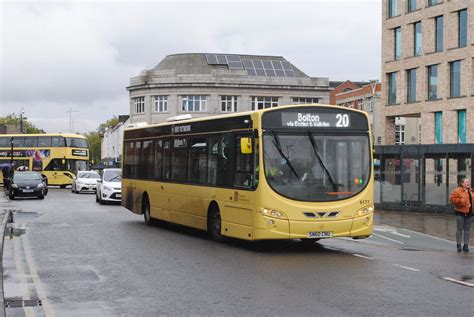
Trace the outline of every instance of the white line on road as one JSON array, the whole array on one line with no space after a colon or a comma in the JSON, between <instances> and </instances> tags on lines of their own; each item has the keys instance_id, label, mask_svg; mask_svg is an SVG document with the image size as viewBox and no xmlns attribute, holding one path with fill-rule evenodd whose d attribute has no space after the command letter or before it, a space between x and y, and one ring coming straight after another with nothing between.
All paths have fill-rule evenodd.
<instances>
[{"instance_id":1,"label":"white line on road","mask_svg":"<svg viewBox=\"0 0 474 317\"><path fill-rule=\"evenodd\" d=\"M389 238L375 233L372 234L375 236L380 237L388 240L394 242L401 244L403 244L405 243L394 239Z\"/></svg>"},{"instance_id":2,"label":"white line on road","mask_svg":"<svg viewBox=\"0 0 474 317\"><path fill-rule=\"evenodd\" d=\"M24 268L21 257L20 258L21 247L19 239L14 239L14 256L16 269L20 282L20 286L22 293L22 300L30 300L30 295L29 290L27 286L28 285L27 278L30 276L25 273ZM32 307L22 306L26 317L31 317L35 316L34 312Z\"/></svg>"},{"instance_id":3,"label":"white line on road","mask_svg":"<svg viewBox=\"0 0 474 317\"><path fill-rule=\"evenodd\" d=\"M35 288L39 298L42 302L42 306L46 317L55 317L54 311L47 298L43 286L39 277L37 273L35 265L30 252L30 247L28 239L26 235L20 238L23 242L23 247L26 259L27 264L29 268L31 276L33 280Z\"/></svg>"},{"instance_id":4,"label":"white line on road","mask_svg":"<svg viewBox=\"0 0 474 317\"><path fill-rule=\"evenodd\" d=\"M464 281L457 280L452 278L446 277L444 277L444 280L459 284L470 287L474 287L474 284L473 283L469 283Z\"/></svg>"},{"instance_id":5,"label":"white line on road","mask_svg":"<svg viewBox=\"0 0 474 317\"><path fill-rule=\"evenodd\" d=\"M375 260L373 258L365 256L358 254L351 254L354 256L370 260Z\"/></svg>"},{"instance_id":6,"label":"white line on road","mask_svg":"<svg viewBox=\"0 0 474 317\"><path fill-rule=\"evenodd\" d=\"M386 226L380 226L382 227L375 226L374 229L374 231L384 232L391 233L391 234L400 236L406 238L410 238L410 236L408 235L403 234L397 231L397 228Z\"/></svg>"},{"instance_id":7,"label":"white line on road","mask_svg":"<svg viewBox=\"0 0 474 317\"><path fill-rule=\"evenodd\" d=\"M439 240L446 242L448 242L452 244L456 244L457 243L443 238L438 237L423 233L419 232L404 228L401 229L407 231L414 233L415 234L416 234L428 237Z\"/></svg>"},{"instance_id":8,"label":"white line on road","mask_svg":"<svg viewBox=\"0 0 474 317\"><path fill-rule=\"evenodd\" d=\"M413 268L410 267L397 264L392 264L395 266L405 269L416 272L418 272L421 270Z\"/></svg>"}]
</instances>

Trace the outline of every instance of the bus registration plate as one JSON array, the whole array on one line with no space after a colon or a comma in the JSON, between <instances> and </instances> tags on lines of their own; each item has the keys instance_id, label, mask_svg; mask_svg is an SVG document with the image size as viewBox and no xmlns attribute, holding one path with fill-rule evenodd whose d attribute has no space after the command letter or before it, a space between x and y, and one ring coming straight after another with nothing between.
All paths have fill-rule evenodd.
<instances>
[{"instance_id":1,"label":"bus registration plate","mask_svg":"<svg viewBox=\"0 0 474 317\"><path fill-rule=\"evenodd\" d=\"M321 231L317 232L308 232L307 238L331 238L333 233L330 231Z\"/></svg>"}]
</instances>

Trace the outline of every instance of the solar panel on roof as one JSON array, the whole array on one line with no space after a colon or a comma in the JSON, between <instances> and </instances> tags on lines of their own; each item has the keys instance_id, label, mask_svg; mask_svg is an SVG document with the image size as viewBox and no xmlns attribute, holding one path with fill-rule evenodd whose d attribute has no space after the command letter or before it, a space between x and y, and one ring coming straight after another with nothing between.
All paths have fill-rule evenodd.
<instances>
[{"instance_id":1,"label":"solar panel on roof","mask_svg":"<svg viewBox=\"0 0 474 317\"><path fill-rule=\"evenodd\" d=\"M225 65L227 65L227 60L225 55L217 55L217 60L218 64Z\"/></svg>"},{"instance_id":2,"label":"solar panel on roof","mask_svg":"<svg viewBox=\"0 0 474 317\"><path fill-rule=\"evenodd\" d=\"M217 58L215 54L206 54L207 63L210 65L217 64Z\"/></svg>"},{"instance_id":3,"label":"solar panel on roof","mask_svg":"<svg viewBox=\"0 0 474 317\"><path fill-rule=\"evenodd\" d=\"M276 75L274 70L272 69L265 69L266 73L267 76L271 77L275 77Z\"/></svg>"},{"instance_id":4,"label":"solar panel on roof","mask_svg":"<svg viewBox=\"0 0 474 317\"><path fill-rule=\"evenodd\" d=\"M271 62L272 61L265 60L261 62L263 62L264 69L266 69L273 70L273 66Z\"/></svg>"},{"instance_id":5,"label":"solar panel on roof","mask_svg":"<svg viewBox=\"0 0 474 317\"><path fill-rule=\"evenodd\" d=\"M266 74L264 70L265 69L256 69L256 72L257 76L266 76Z\"/></svg>"},{"instance_id":6,"label":"solar panel on roof","mask_svg":"<svg viewBox=\"0 0 474 317\"><path fill-rule=\"evenodd\" d=\"M275 69L276 75L276 76L281 77L285 77L285 72L282 70L277 69L276 71Z\"/></svg>"},{"instance_id":7,"label":"solar panel on roof","mask_svg":"<svg viewBox=\"0 0 474 317\"><path fill-rule=\"evenodd\" d=\"M272 61L273 66L275 70L282 70L283 68L281 64L281 61L274 61L276 60Z\"/></svg>"},{"instance_id":8,"label":"solar panel on roof","mask_svg":"<svg viewBox=\"0 0 474 317\"><path fill-rule=\"evenodd\" d=\"M256 69L261 69L265 68L263 66L263 64L261 60L253 60L253 63Z\"/></svg>"},{"instance_id":9,"label":"solar panel on roof","mask_svg":"<svg viewBox=\"0 0 474 317\"><path fill-rule=\"evenodd\" d=\"M229 69L243 69L243 66L241 62L239 61L229 61L228 63Z\"/></svg>"},{"instance_id":10,"label":"solar panel on roof","mask_svg":"<svg viewBox=\"0 0 474 317\"><path fill-rule=\"evenodd\" d=\"M254 68L253 64L251 60L242 60L243 64L246 70L247 69L254 69Z\"/></svg>"},{"instance_id":11,"label":"solar panel on roof","mask_svg":"<svg viewBox=\"0 0 474 317\"><path fill-rule=\"evenodd\" d=\"M285 73L286 77L295 77L295 74L293 70L285 70Z\"/></svg>"},{"instance_id":12,"label":"solar panel on roof","mask_svg":"<svg viewBox=\"0 0 474 317\"><path fill-rule=\"evenodd\" d=\"M241 62L241 59L239 55L226 55L227 59L227 60L229 63L232 62Z\"/></svg>"},{"instance_id":13,"label":"solar panel on roof","mask_svg":"<svg viewBox=\"0 0 474 317\"><path fill-rule=\"evenodd\" d=\"M281 61L282 65L284 70L293 70L293 69L290 63L286 61Z\"/></svg>"},{"instance_id":14,"label":"solar panel on roof","mask_svg":"<svg viewBox=\"0 0 474 317\"><path fill-rule=\"evenodd\" d=\"M247 74L250 76L255 76L257 75L255 69L251 68L253 69L247 69Z\"/></svg>"}]
</instances>

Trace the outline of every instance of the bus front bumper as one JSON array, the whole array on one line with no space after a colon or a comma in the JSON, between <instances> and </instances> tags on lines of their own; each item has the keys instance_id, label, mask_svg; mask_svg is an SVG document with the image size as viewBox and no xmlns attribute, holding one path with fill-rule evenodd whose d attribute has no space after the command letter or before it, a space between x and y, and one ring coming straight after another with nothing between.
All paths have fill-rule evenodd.
<instances>
[{"instance_id":1,"label":"bus front bumper","mask_svg":"<svg viewBox=\"0 0 474 317\"><path fill-rule=\"evenodd\" d=\"M318 234L323 233L332 237L343 237L364 238L372 235L373 219L373 213L364 216L331 221L298 221L261 216L258 222L259 225L254 228L253 240L279 239L305 239Z\"/></svg>"}]
</instances>

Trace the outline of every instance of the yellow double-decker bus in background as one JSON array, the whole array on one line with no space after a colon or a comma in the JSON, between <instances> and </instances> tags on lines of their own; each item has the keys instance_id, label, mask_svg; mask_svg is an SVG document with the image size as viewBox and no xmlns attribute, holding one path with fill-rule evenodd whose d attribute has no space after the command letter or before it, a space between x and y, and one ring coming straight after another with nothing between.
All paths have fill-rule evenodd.
<instances>
[{"instance_id":1,"label":"yellow double-decker bus in background","mask_svg":"<svg viewBox=\"0 0 474 317\"><path fill-rule=\"evenodd\" d=\"M0 166L4 166L13 163L15 170L23 166L32 171L38 171L47 177L48 185L57 185L63 188L72 183L72 179L79 170L87 170L89 165L89 148L87 140L84 136L76 134L5 134L0 136ZM1 183L4 176L0 175Z\"/></svg>"},{"instance_id":2,"label":"yellow double-decker bus in background","mask_svg":"<svg viewBox=\"0 0 474 317\"><path fill-rule=\"evenodd\" d=\"M125 130L124 139L122 194L122 205L137 214L143 214L147 224L157 221L171 222L208 231L213 239L220 240L225 236L249 240L276 239L299 239L304 240L337 237L366 238L372 234L374 205L374 192L371 135L368 117L365 112L333 106L313 105L293 105L250 112L173 122Z\"/></svg>"}]
</instances>

